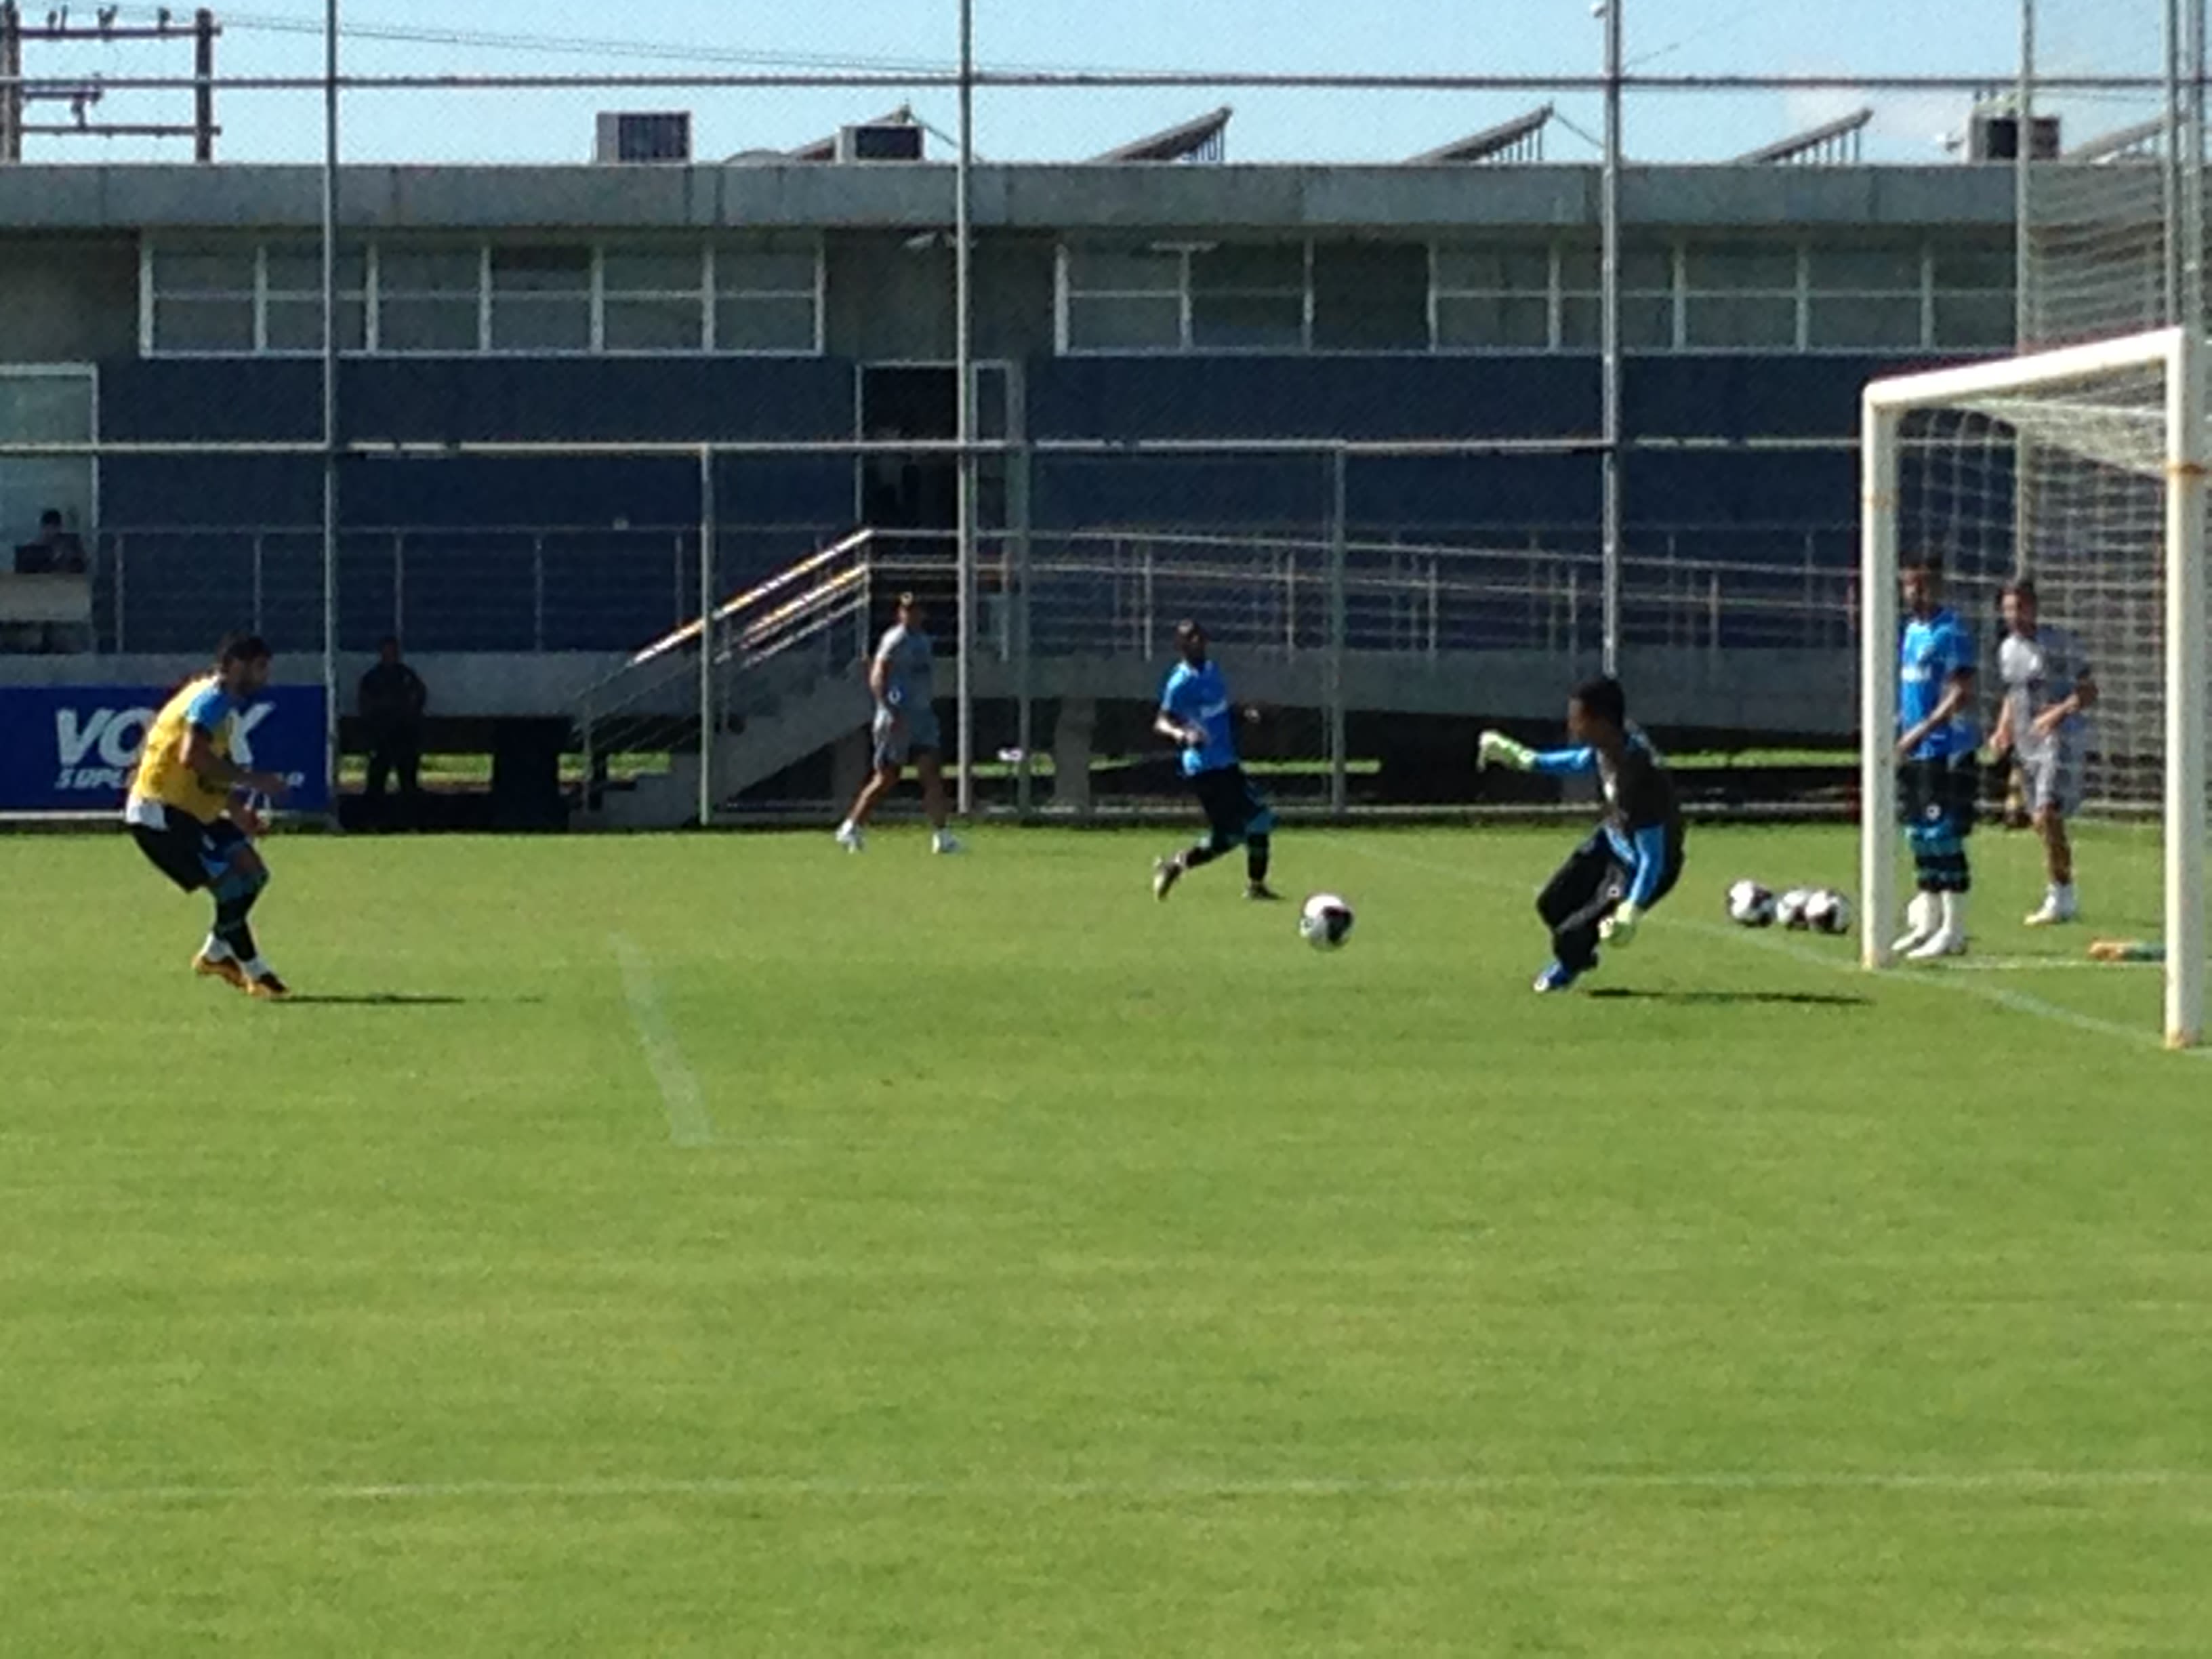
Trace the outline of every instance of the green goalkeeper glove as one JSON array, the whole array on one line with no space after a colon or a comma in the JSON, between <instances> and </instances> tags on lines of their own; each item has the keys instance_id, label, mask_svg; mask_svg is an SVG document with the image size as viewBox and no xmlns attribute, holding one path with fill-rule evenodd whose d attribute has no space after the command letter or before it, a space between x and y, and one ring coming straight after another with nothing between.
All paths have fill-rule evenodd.
<instances>
[{"instance_id":1,"label":"green goalkeeper glove","mask_svg":"<svg viewBox=\"0 0 2212 1659\"><path fill-rule=\"evenodd\" d=\"M1523 771L1532 770L1535 759L1534 751L1496 731L1485 731L1479 740L1479 764L1484 766L1497 764Z\"/></svg>"},{"instance_id":2,"label":"green goalkeeper glove","mask_svg":"<svg viewBox=\"0 0 2212 1659\"><path fill-rule=\"evenodd\" d=\"M1626 948L1633 942L1643 912L1634 902L1625 902L1600 925L1600 934L1602 941L1616 948Z\"/></svg>"}]
</instances>

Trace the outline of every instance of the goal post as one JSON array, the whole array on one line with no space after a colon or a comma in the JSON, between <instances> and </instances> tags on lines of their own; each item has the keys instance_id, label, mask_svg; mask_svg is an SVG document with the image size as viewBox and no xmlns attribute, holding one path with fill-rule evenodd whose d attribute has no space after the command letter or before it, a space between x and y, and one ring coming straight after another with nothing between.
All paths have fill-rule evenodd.
<instances>
[{"instance_id":1,"label":"goal post","mask_svg":"<svg viewBox=\"0 0 2212 1659\"><path fill-rule=\"evenodd\" d=\"M1898 918L1896 738L1899 562L1908 550L1942 557L1954 606L1969 617L1984 663L1993 665L1996 589L2016 573L2036 578L2045 619L2079 635L2099 676L2101 699L2092 718L2087 793L2092 809L2156 817L2162 826L2166 1042L2176 1048L2197 1044L2203 1029L2207 724L2206 484L2206 343L2191 330L2173 328L2004 360L1873 381L1862 396L1862 961L1870 970L1889 965L1889 930Z\"/></svg>"}]
</instances>

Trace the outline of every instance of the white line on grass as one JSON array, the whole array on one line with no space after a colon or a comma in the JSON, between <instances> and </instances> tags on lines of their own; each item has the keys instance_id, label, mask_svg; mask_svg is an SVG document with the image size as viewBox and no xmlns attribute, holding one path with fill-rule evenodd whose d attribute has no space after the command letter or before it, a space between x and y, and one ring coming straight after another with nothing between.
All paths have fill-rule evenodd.
<instances>
[{"instance_id":1,"label":"white line on grass","mask_svg":"<svg viewBox=\"0 0 2212 1659\"><path fill-rule=\"evenodd\" d=\"M1193 1476L1057 1480L1025 1479L878 1480L795 1476L611 1477L548 1480L458 1480L443 1481L0 1488L0 1507L143 1505L289 1502L356 1504L489 1501L716 1499L814 1501L1166 1502L1231 1499L1276 1500L1411 1497L1473 1498L1619 1492L1872 1492L1974 1496L2212 1486L2212 1469L2153 1467L2135 1468L1817 1471L1575 1471L1472 1472L1423 1476Z\"/></svg>"},{"instance_id":2,"label":"white line on grass","mask_svg":"<svg viewBox=\"0 0 2212 1659\"><path fill-rule=\"evenodd\" d=\"M672 1143L680 1147L701 1147L713 1143L714 1131L697 1078L685 1060L671 1026L647 959L637 945L622 935L613 935L610 940L620 968L633 1024L665 1104Z\"/></svg>"},{"instance_id":3,"label":"white line on grass","mask_svg":"<svg viewBox=\"0 0 2212 1659\"><path fill-rule=\"evenodd\" d=\"M2157 1032L2071 1010L1980 979L1961 976L1955 963L1882 975L1885 982L1904 984L1969 995L2007 1009L2164 1052L2164 1042ZM1723 926L1674 915L1666 924L1711 937L1747 945L1816 968L1856 976L1862 971L1856 962L1845 962L1767 932ZM1372 848L1348 837L1333 836L1330 840L1366 857L1421 870L1496 890L1534 893L1533 887L1477 871ZM2199 1048L2179 1052L2198 1060L2212 1060L2212 1048Z\"/></svg>"}]
</instances>

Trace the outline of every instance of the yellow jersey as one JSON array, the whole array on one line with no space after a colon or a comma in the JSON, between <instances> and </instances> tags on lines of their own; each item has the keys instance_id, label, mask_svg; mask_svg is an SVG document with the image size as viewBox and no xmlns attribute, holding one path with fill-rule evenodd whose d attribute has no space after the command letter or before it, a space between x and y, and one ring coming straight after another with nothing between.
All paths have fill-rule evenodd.
<instances>
[{"instance_id":1,"label":"yellow jersey","mask_svg":"<svg viewBox=\"0 0 2212 1659\"><path fill-rule=\"evenodd\" d=\"M202 822L212 823L228 810L230 791L226 787L211 789L183 760L188 731L196 726L210 732L215 754L229 758L235 720L243 707L225 691L216 674L207 674L185 685L163 706L149 728L131 785L131 798L174 808Z\"/></svg>"}]
</instances>

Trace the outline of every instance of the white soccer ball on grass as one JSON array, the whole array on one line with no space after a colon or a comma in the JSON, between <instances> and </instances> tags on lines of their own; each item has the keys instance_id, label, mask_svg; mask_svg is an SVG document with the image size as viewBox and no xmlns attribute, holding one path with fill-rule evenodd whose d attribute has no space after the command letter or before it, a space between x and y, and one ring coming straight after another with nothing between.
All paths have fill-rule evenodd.
<instances>
[{"instance_id":1,"label":"white soccer ball on grass","mask_svg":"<svg viewBox=\"0 0 2212 1659\"><path fill-rule=\"evenodd\" d=\"M1805 908L1805 924L1812 932L1837 936L1847 934L1851 927L1852 907L1845 895L1833 890L1820 889L1811 894Z\"/></svg>"},{"instance_id":2,"label":"white soccer ball on grass","mask_svg":"<svg viewBox=\"0 0 2212 1659\"><path fill-rule=\"evenodd\" d=\"M1304 902L1298 921L1299 934L1309 945L1318 950L1334 950L1346 942L1355 920L1351 907L1341 896L1326 892L1314 894Z\"/></svg>"},{"instance_id":3,"label":"white soccer ball on grass","mask_svg":"<svg viewBox=\"0 0 2212 1659\"><path fill-rule=\"evenodd\" d=\"M1764 927L1772 925L1776 916L1776 899L1772 892L1754 880L1745 878L1734 883L1727 893L1727 909L1730 919L1742 927Z\"/></svg>"}]
</instances>

